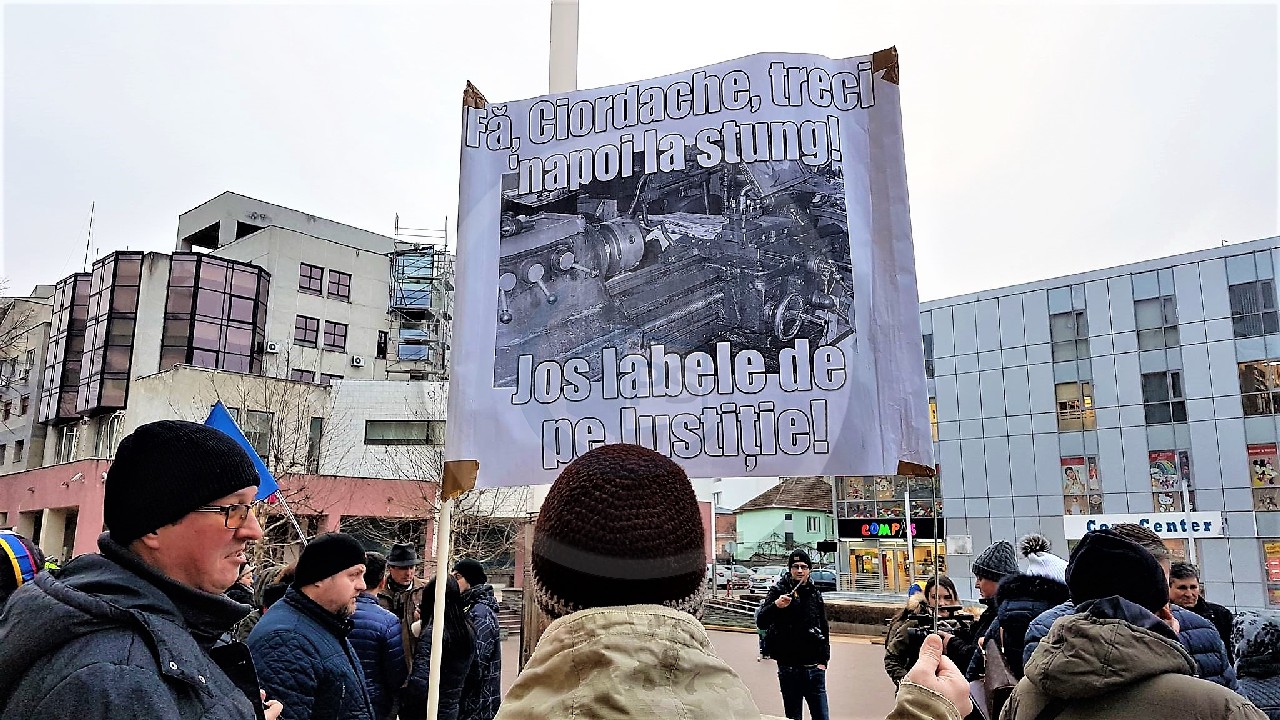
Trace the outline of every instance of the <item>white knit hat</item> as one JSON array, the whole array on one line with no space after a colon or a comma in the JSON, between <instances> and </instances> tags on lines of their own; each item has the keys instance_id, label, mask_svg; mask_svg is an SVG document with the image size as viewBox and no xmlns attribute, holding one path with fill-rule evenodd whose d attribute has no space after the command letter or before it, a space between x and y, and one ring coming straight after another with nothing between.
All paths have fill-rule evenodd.
<instances>
[{"instance_id":1,"label":"white knit hat","mask_svg":"<svg viewBox=\"0 0 1280 720\"><path fill-rule=\"evenodd\" d=\"M1050 544L1046 538L1039 534L1030 534L1019 540L1019 550L1029 563L1025 574L1049 578L1065 584L1065 574L1067 566L1067 561L1049 552Z\"/></svg>"}]
</instances>

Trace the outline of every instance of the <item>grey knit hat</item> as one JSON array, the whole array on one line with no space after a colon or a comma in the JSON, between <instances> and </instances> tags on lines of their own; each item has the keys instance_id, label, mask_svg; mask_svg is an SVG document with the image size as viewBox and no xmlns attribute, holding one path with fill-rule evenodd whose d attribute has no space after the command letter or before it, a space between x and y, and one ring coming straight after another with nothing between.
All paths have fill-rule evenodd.
<instances>
[{"instance_id":1,"label":"grey knit hat","mask_svg":"<svg viewBox=\"0 0 1280 720\"><path fill-rule=\"evenodd\" d=\"M1013 544L1003 540L995 543L980 553L972 563L972 568L976 577L994 581L998 581L1008 575L1020 573Z\"/></svg>"}]
</instances>

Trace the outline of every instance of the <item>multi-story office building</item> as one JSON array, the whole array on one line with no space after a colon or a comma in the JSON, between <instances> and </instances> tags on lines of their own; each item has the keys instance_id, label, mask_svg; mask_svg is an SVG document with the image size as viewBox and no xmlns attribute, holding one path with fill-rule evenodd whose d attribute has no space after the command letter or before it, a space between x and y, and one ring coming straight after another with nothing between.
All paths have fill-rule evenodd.
<instances>
[{"instance_id":1,"label":"multi-story office building","mask_svg":"<svg viewBox=\"0 0 1280 720\"><path fill-rule=\"evenodd\" d=\"M0 407L24 423L6 422L0 445L26 444L24 464L0 463L0 492L0 522L31 534L52 554L89 551L101 527L101 479L120 440L139 424L163 418L202 420L217 400L232 408L248 438L288 489L298 490L290 504L314 520L315 529L335 529L344 517L408 518L429 514L433 497L420 486L443 442L451 258L437 245L415 245L226 192L181 216L175 253L119 251L98 259L88 271L69 275L38 298L15 300L45 314L21 338L30 348L16 364L32 368L19 386L8 382Z\"/></svg>"},{"instance_id":2,"label":"multi-story office building","mask_svg":"<svg viewBox=\"0 0 1280 720\"><path fill-rule=\"evenodd\" d=\"M1280 606L1280 461L1276 460L1280 411L1280 315L1277 311L1276 268L1280 266L1280 238L1272 238L923 303L921 317L942 502L928 480L899 478L842 478L837 484L837 509L852 580L859 590L905 591L908 578L930 573L935 555L968 597L974 597L969 561L991 542L1039 531L1063 557L1085 531L1119 522L1138 522L1157 531L1174 551L1198 562L1208 598L1231 607ZM915 530L909 551L906 522L908 505Z\"/></svg>"}]
</instances>

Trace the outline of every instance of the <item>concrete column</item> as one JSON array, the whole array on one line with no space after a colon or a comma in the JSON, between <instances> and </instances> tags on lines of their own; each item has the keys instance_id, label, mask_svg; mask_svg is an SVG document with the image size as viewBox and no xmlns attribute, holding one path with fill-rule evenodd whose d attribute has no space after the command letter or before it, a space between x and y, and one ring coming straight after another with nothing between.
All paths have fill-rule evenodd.
<instances>
[{"instance_id":1,"label":"concrete column","mask_svg":"<svg viewBox=\"0 0 1280 720\"><path fill-rule=\"evenodd\" d=\"M549 70L549 93L561 93L577 90L579 4L578 0L551 0Z\"/></svg>"},{"instance_id":2,"label":"concrete column","mask_svg":"<svg viewBox=\"0 0 1280 720\"><path fill-rule=\"evenodd\" d=\"M38 544L47 557L58 557L60 561L65 561L64 554L65 541L66 509L47 508L43 510L42 527Z\"/></svg>"},{"instance_id":3,"label":"concrete column","mask_svg":"<svg viewBox=\"0 0 1280 720\"><path fill-rule=\"evenodd\" d=\"M38 511L33 512L18 512L14 525L17 533L29 539L33 539L32 535L35 529L35 521Z\"/></svg>"}]
</instances>

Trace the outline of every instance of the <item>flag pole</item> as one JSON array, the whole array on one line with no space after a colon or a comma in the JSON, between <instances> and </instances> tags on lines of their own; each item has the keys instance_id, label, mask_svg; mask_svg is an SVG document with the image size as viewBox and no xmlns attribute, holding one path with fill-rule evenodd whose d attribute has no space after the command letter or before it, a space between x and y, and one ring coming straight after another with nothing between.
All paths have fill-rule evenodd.
<instances>
[{"instance_id":1,"label":"flag pole","mask_svg":"<svg viewBox=\"0 0 1280 720\"><path fill-rule=\"evenodd\" d=\"M445 607L445 593L449 561L452 511L454 499L450 497L443 502L437 532L435 581L433 613L431 632L431 647L428 684L427 720L437 720L440 689L441 666L443 650L443 630Z\"/></svg>"}]
</instances>

